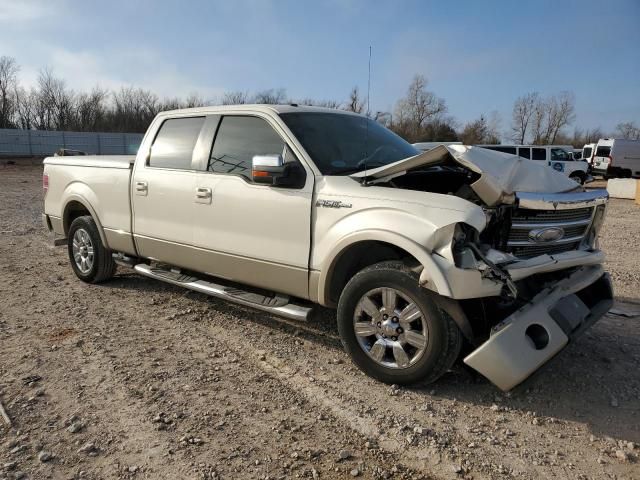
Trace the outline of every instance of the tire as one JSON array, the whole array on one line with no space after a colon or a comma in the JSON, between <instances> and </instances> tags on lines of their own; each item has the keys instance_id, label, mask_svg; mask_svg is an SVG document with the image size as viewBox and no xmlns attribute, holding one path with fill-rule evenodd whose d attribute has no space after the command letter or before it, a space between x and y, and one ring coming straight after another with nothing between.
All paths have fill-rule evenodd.
<instances>
[{"instance_id":1,"label":"tire","mask_svg":"<svg viewBox=\"0 0 640 480\"><path fill-rule=\"evenodd\" d=\"M429 383L434 382L450 369L460 353L463 339L460 331L452 319L437 307L429 293L418 285L418 275L400 261L387 261L370 266L357 273L347 284L339 299L337 315L338 328L344 348L358 367L369 376L388 384L411 384L419 381ZM386 309L384 297L388 299L387 304L393 305L393 294L387 297L389 290L395 291L395 309ZM414 312L417 307L420 315L414 322L407 322L416 316L404 312ZM375 308L380 307L377 314L365 298L372 301ZM399 352L397 343L405 352L406 358ZM421 328L423 337L426 331L426 338L418 338ZM416 306L412 308L408 302L412 302ZM384 355L379 358L382 349ZM394 328L398 335L393 334Z\"/></svg>"},{"instance_id":2,"label":"tire","mask_svg":"<svg viewBox=\"0 0 640 480\"><path fill-rule=\"evenodd\" d=\"M577 182L578 184L583 185L584 185L585 180L585 176L581 174L571 174L569 178Z\"/></svg>"},{"instance_id":3,"label":"tire","mask_svg":"<svg viewBox=\"0 0 640 480\"><path fill-rule=\"evenodd\" d=\"M105 248L100 237L96 223L91 216L82 216L75 219L70 226L68 234L68 254L72 268L77 277L81 280L88 283L100 283L112 278L115 273L117 266L112 256L111 251Z\"/></svg>"}]
</instances>

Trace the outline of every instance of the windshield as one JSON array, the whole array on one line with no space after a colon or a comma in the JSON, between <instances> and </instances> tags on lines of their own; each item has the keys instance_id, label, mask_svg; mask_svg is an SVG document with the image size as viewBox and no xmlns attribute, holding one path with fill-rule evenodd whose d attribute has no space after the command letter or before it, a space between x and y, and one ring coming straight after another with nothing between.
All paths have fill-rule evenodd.
<instances>
[{"instance_id":1,"label":"windshield","mask_svg":"<svg viewBox=\"0 0 640 480\"><path fill-rule=\"evenodd\" d=\"M283 120L300 142L323 175L337 175L354 173L365 169L383 166L421 153L400 137L375 121L362 116L334 113L308 112L300 113L284 113L280 115Z\"/></svg>"}]
</instances>

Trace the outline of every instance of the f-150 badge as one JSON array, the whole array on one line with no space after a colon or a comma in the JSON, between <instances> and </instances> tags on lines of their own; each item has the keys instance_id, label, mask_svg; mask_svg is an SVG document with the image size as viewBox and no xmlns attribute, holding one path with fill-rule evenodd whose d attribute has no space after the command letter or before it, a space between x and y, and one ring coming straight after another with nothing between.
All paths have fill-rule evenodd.
<instances>
[{"instance_id":1,"label":"f-150 badge","mask_svg":"<svg viewBox=\"0 0 640 480\"><path fill-rule=\"evenodd\" d=\"M352 208L352 204L343 202L338 200L328 200L318 199L316 203L317 208L318 207L337 208Z\"/></svg>"}]
</instances>

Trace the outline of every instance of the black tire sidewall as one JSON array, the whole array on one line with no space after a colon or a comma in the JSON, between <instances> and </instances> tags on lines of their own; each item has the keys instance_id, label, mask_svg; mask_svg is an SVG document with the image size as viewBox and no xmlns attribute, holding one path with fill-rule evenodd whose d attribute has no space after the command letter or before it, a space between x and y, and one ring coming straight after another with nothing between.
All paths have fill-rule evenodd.
<instances>
[{"instance_id":1,"label":"black tire sidewall","mask_svg":"<svg viewBox=\"0 0 640 480\"><path fill-rule=\"evenodd\" d=\"M585 178L583 174L573 174L569 176L572 179L577 179L577 183L578 183L581 185L583 185L585 181Z\"/></svg>"},{"instance_id":2,"label":"black tire sidewall","mask_svg":"<svg viewBox=\"0 0 640 480\"><path fill-rule=\"evenodd\" d=\"M103 245L94 220L90 217L83 216L75 219L70 226L68 234L68 253L70 262L73 270L77 277L83 281L91 284L97 277L100 266L104 259L103 258L105 250ZM94 247L94 260L91 270L86 274L80 271L76 264L73 254L73 237L78 229L84 229L88 234Z\"/></svg>"},{"instance_id":3,"label":"black tire sidewall","mask_svg":"<svg viewBox=\"0 0 640 480\"><path fill-rule=\"evenodd\" d=\"M447 329L446 320L425 291L418 285L417 277L408 272L391 267L387 268L382 267L374 269L367 269L354 276L344 289L339 301L337 314L338 328L344 348L358 366L367 374L386 383L407 384L416 382L425 378L435 369L445 353L447 342ZM428 330L429 338L426 350L421 358L413 365L405 369L393 369L378 364L366 354L360 345L355 334L353 318L357 304L364 294L371 290L383 287L389 287L398 290L415 302L426 316L424 320Z\"/></svg>"}]
</instances>

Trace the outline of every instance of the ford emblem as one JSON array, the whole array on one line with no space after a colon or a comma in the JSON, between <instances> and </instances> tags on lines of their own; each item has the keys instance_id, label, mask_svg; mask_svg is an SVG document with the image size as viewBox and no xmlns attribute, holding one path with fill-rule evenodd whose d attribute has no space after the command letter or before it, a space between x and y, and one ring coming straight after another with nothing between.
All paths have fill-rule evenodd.
<instances>
[{"instance_id":1,"label":"ford emblem","mask_svg":"<svg viewBox=\"0 0 640 480\"><path fill-rule=\"evenodd\" d=\"M530 240L537 243L547 243L557 241L563 238L565 233L563 228L557 227L548 227L546 228L531 230L528 235Z\"/></svg>"}]
</instances>

